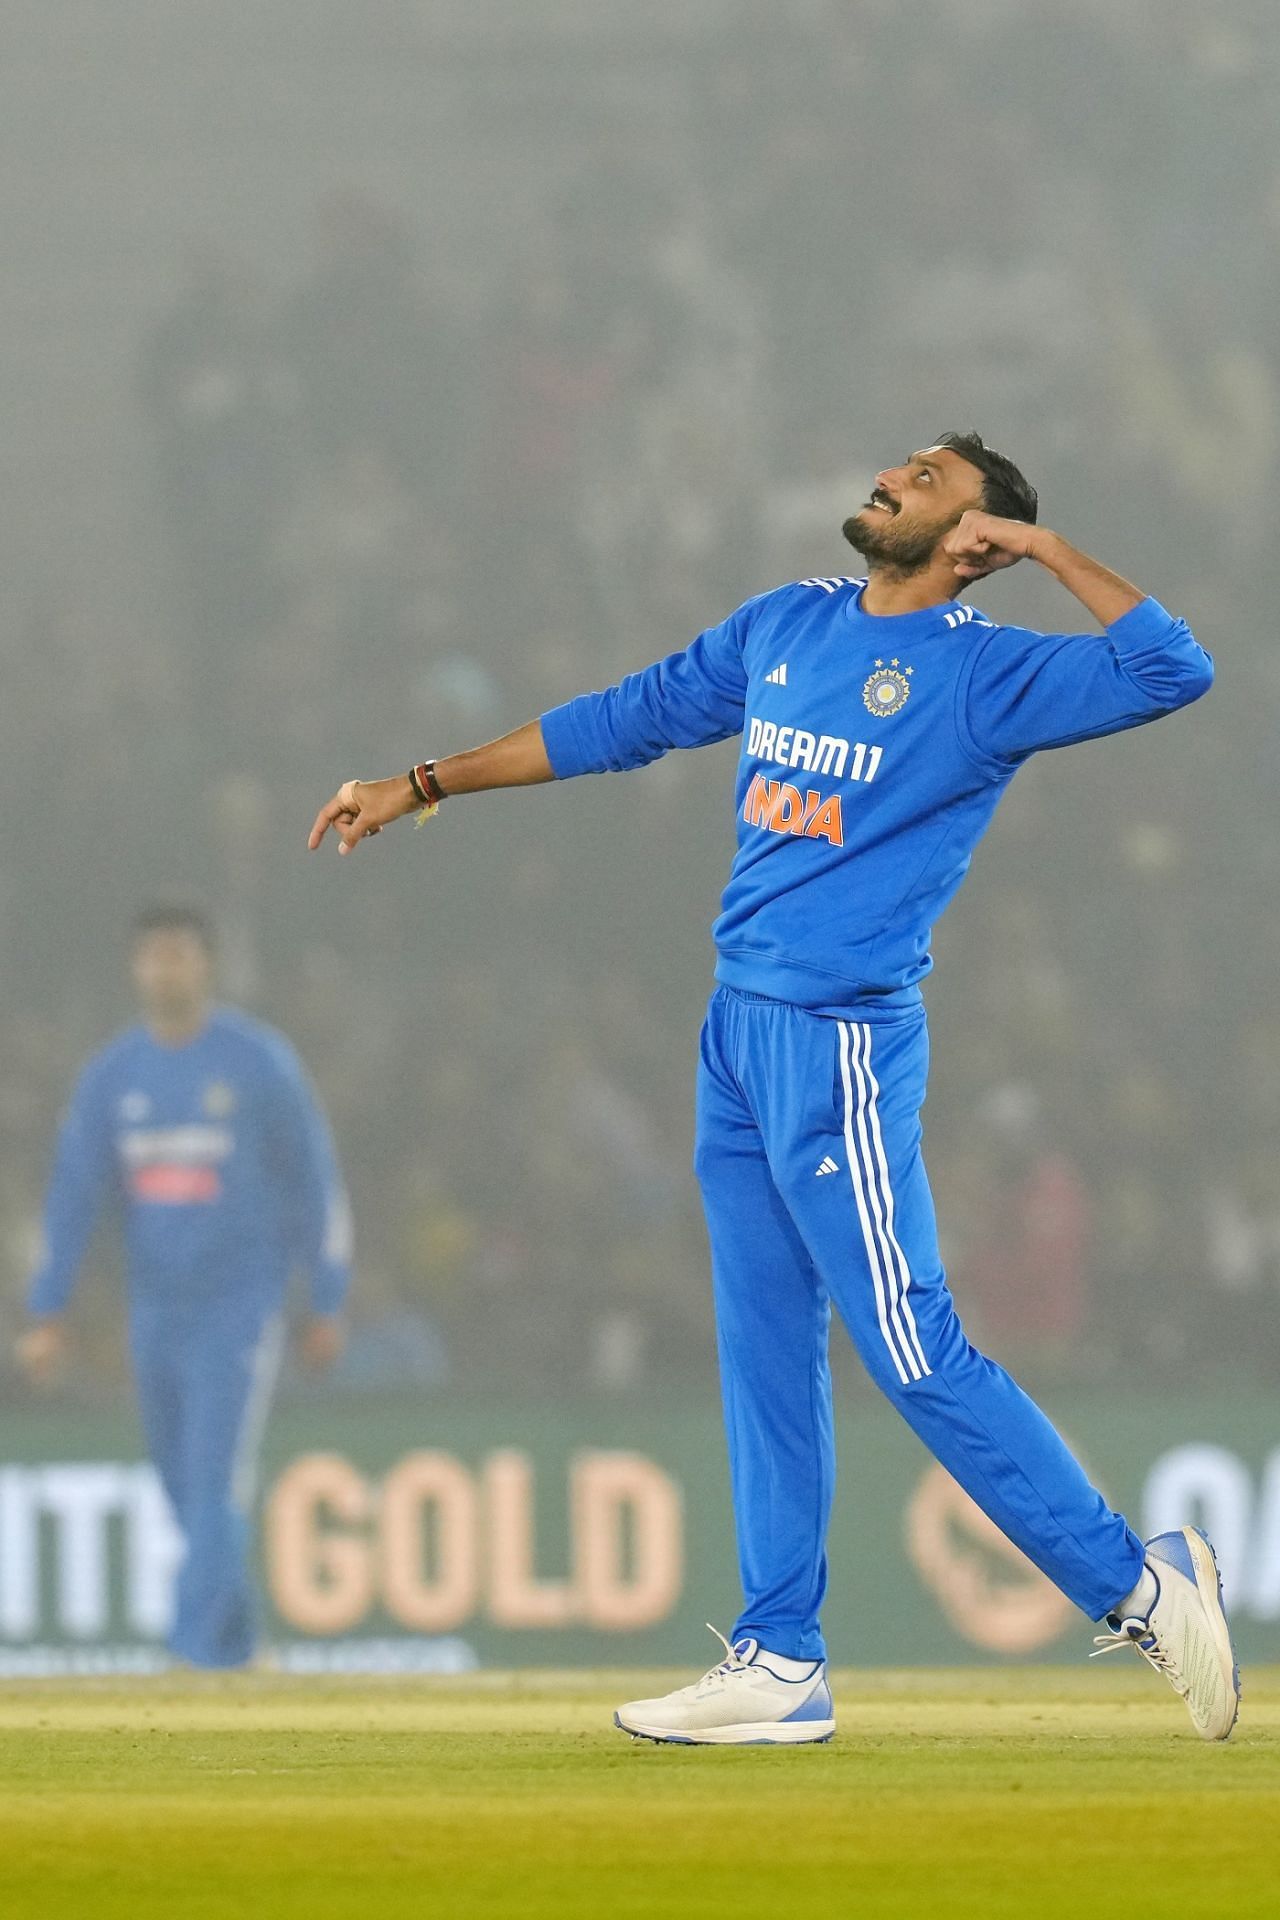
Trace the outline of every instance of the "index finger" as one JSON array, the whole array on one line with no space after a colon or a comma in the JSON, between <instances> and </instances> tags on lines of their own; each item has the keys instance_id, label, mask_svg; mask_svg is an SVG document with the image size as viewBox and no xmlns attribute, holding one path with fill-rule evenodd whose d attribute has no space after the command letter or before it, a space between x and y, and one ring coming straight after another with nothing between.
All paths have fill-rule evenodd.
<instances>
[{"instance_id":1,"label":"index finger","mask_svg":"<svg viewBox=\"0 0 1280 1920\"><path fill-rule=\"evenodd\" d=\"M341 790L327 805L320 810L313 825L308 840L309 850L317 850L329 828L335 825L338 818L349 811L343 801Z\"/></svg>"}]
</instances>

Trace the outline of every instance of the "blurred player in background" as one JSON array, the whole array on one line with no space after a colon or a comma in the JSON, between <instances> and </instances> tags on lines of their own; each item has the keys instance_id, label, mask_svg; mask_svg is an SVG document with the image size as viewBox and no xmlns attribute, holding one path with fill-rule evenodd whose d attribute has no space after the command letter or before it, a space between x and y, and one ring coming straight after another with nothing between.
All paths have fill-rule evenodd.
<instances>
[{"instance_id":1,"label":"blurred player in background","mask_svg":"<svg viewBox=\"0 0 1280 1920\"><path fill-rule=\"evenodd\" d=\"M66 1348L65 1312L103 1204L114 1200L122 1216L126 1250L130 1344L145 1439L185 1540L170 1645L175 1655L203 1668L235 1667L251 1659L255 1637L248 1517L256 1458L283 1350L283 1313L290 1272L300 1267L309 1282L311 1312L301 1332L301 1358L315 1369L331 1365L341 1354L351 1252L348 1204L327 1123L294 1051L280 1034L239 1012L212 1004L213 938L204 915L184 908L161 908L140 916L133 933L132 976L143 1019L90 1060L79 1079L61 1130L46 1206L44 1251L28 1293L33 1323L18 1341L17 1356L32 1380L47 1383L57 1372Z\"/></svg>"},{"instance_id":2,"label":"blurred player in background","mask_svg":"<svg viewBox=\"0 0 1280 1920\"><path fill-rule=\"evenodd\" d=\"M675 748L743 736L736 793L737 853L715 930L717 983L701 1038L696 1161L711 1241L722 1384L745 1605L719 1664L693 1686L621 1707L616 1722L631 1733L682 1743L815 1742L835 1726L819 1620L835 1465L828 1331L833 1300L873 1378L974 1502L1091 1618L1109 1623L1098 1650L1132 1646L1174 1684L1203 1738L1225 1739L1235 1722L1239 1683L1212 1548L1189 1526L1144 1543L1094 1488L1049 1421L1005 1372L967 1343L947 1287L920 1146L929 1044L919 983L930 967L929 938L1013 774L1033 752L1144 725L1193 701L1210 687L1213 665L1181 620L1037 521L1037 495L1016 467L973 435L949 434L882 473L843 533L869 565L866 578L814 577L757 597L691 645L606 692L583 695L498 741L379 782L347 782L315 821L312 848L334 827L344 853L400 815L450 795L640 766ZM957 597L973 581L1026 558L1045 568L1106 632L1047 635L995 623Z\"/></svg>"}]
</instances>

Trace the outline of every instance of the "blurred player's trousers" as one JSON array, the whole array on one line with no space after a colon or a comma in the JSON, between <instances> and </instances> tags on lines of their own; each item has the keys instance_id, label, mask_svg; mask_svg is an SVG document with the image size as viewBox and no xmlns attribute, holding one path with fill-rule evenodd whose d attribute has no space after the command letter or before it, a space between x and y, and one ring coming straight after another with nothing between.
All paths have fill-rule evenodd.
<instances>
[{"instance_id":1,"label":"blurred player's trousers","mask_svg":"<svg viewBox=\"0 0 1280 1920\"><path fill-rule=\"evenodd\" d=\"M924 1009L882 1010L869 1020L840 1020L720 987L712 997L700 1045L696 1163L710 1235L721 1376L744 1603L733 1637L750 1635L775 1652L808 1660L825 1656L818 1616L826 1586L825 1545L836 1468L827 1337L833 1301L870 1375L940 1462L1012 1541L1091 1618L1098 1619L1131 1591L1143 1568L1143 1545L1122 1517L1109 1508L1045 1416L1005 1372L970 1346L957 1317L938 1252L934 1212L921 1153L920 1110L927 1086L928 1042Z\"/></svg>"},{"instance_id":2,"label":"blurred player's trousers","mask_svg":"<svg viewBox=\"0 0 1280 1920\"><path fill-rule=\"evenodd\" d=\"M257 1301L232 1298L195 1301L133 1302L130 1317L131 1348L142 1423L147 1446L183 1536L186 1549L177 1576L170 1650L190 1663L210 1668L242 1666L253 1654L256 1634L256 1606L250 1567L249 1511L257 1453L279 1367L283 1338L282 1317Z\"/></svg>"}]
</instances>

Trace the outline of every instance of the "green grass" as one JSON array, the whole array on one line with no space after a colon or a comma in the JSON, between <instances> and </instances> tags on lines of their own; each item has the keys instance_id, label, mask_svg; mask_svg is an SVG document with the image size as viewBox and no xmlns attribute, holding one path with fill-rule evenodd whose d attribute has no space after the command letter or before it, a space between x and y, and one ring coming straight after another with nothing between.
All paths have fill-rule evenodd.
<instances>
[{"instance_id":1,"label":"green grass","mask_svg":"<svg viewBox=\"0 0 1280 1920\"><path fill-rule=\"evenodd\" d=\"M1172 1694L1151 1674L1111 1669L838 1674L839 1735L827 1748L713 1750L634 1745L609 1724L613 1702L689 1676L523 1674L457 1680L322 1681L266 1677L12 1684L0 1699L0 1913L4 1920L276 1920L398 1920L705 1915L740 1920L796 1914L1141 1920L1162 1896L1178 1920L1280 1913L1280 1670L1251 1673L1240 1727L1225 1748L1201 1744Z\"/></svg>"}]
</instances>

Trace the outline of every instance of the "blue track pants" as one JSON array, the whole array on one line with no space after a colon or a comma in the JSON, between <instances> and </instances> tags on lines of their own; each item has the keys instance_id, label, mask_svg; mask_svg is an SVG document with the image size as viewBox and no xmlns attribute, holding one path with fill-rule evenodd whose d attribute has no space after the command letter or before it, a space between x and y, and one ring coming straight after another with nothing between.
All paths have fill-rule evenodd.
<instances>
[{"instance_id":1,"label":"blue track pants","mask_svg":"<svg viewBox=\"0 0 1280 1920\"><path fill-rule=\"evenodd\" d=\"M1143 1543L1097 1492L1048 1420L1005 1372L970 1346L957 1317L938 1252L934 1212L922 1158L920 1119L929 1063L924 1009L880 1013L871 1021L839 1020L720 987L712 998L700 1045L696 1163L710 1235L723 1399L745 1606L732 1636L750 1635L775 1652L805 1660L826 1656L818 1618L826 1584L825 1544L836 1470L827 1336L833 1300L867 1370L938 1460L1013 1542L1090 1617L1098 1620L1134 1587L1143 1568Z\"/></svg>"},{"instance_id":2,"label":"blue track pants","mask_svg":"<svg viewBox=\"0 0 1280 1920\"><path fill-rule=\"evenodd\" d=\"M178 1573L170 1647L179 1657L202 1667L234 1667L248 1662L254 1649L256 1609L249 1559L249 1512L257 1452L277 1374L283 1339L282 1318L254 1303L136 1305L131 1315L131 1344L141 1417L147 1446L185 1541L185 1553Z\"/></svg>"}]
</instances>

